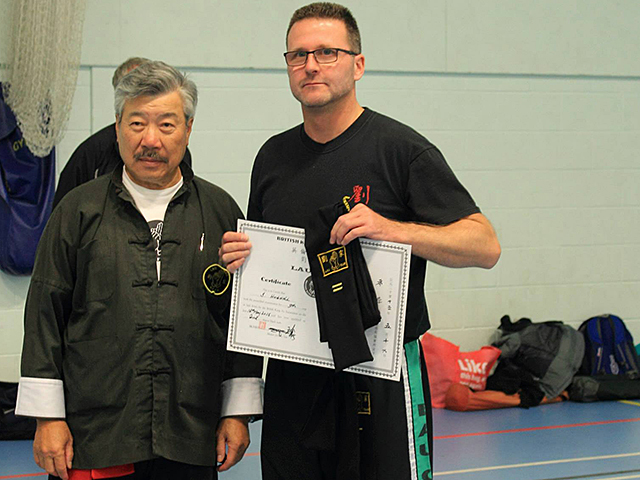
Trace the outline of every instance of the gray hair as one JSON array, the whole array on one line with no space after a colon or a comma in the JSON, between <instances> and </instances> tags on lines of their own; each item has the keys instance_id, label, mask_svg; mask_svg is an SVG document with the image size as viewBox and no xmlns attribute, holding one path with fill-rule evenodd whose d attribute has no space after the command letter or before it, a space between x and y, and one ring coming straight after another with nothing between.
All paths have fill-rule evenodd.
<instances>
[{"instance_id":1,"label":"gray hair","mask_svg":"<svg viewBox=\"0 0 640 480\"><path fill-rule=\"evenodd\" d=\"M128 59L119 66L118 66L113 75L112 80L112 84L114 89L116 88L117 84L121 78L135 68L145 63L151 62L148 58L140 57L131 57Z\"/></svg>"},{"instance_id":2,"label":"gray hair","mask_svg":"<svg viewBox=\"0 0 640 480\"><path fill-rule=\"evenodd\" d=\"M131 100L143 96L150 96L154 97L178 91L182 99L186 123L194 117L197 104L197 88L194 82L174 68L161 61L149 61L132 70L121 79L116 86L114 103L116 116L121 119L124 106L127 100Z\"/></svg>"}]
</instances>

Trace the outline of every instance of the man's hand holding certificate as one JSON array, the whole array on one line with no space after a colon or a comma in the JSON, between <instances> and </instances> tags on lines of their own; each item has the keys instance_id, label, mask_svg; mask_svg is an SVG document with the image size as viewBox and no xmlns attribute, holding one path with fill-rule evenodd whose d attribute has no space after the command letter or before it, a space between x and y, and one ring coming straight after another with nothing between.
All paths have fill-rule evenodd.
<instances>
[{"instance_id":1,"label":"man's hand holding certificate","mask_svg":"<svg viewBox=\"0 0 640 480\"><path fill-rule=\"evenodd\" d=\"M248 235L252 245L251 252L234 276L228 344L230 350L330 368L334 368L331 351L326 343L321 342L311 271L305 247L304 229L239 220L238 231ZM364 331L374 360L350 367L347 371L398 381L400 375L411 246L360 238L362 249L373 283L381 316L381 323Z\"/></svg>"}]
</instances>

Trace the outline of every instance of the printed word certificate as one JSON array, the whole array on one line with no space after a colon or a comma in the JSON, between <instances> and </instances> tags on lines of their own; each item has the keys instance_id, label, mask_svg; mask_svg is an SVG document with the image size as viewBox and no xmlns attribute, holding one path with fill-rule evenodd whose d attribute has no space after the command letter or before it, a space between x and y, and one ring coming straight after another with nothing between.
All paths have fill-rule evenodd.
<instances>
[{"instance_id":1,"label":"printed word certificate","mask_svg":"<svg viewBox=\"0 0 640 480\"><path fill-rule=\"evenodd\" d=\"M229 331L227 346L229 350L329 368L334 368L331 352L327 343L320 342L319 327L313 285L304 242L304 229L240 220L237 231L248 234L252 245L251 254L234 276ZM403 353L403 342L411 250L412 246L360 238L363 254L367 263L376 293L381 319L379 324L366 330L365 334L374 360L346 369L353 372L391 380L399 380Z\"/></svg>"}]
</instances>

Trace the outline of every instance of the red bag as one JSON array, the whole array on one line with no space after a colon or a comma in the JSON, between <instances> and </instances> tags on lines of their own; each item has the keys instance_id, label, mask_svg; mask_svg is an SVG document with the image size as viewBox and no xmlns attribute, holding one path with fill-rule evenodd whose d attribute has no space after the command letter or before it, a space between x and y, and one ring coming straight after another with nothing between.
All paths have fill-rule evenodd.
<instances>
[{"instance_id":1,"label":"red bag","mask_svg":"<svg viewBox=\"0 0 640 480\"><path fill-rule=\"evenodd\" d=\"M467 352L460 352L460 347L448 341L425 332L421 339L422 347L428 371L432 406L436 408L444 408L446 393L452 383L459 383L465 385L476 391L485 390L487 378L501 352L498 348L491 346L484 346L479 350Z\"/></svg>"}]
</instances>

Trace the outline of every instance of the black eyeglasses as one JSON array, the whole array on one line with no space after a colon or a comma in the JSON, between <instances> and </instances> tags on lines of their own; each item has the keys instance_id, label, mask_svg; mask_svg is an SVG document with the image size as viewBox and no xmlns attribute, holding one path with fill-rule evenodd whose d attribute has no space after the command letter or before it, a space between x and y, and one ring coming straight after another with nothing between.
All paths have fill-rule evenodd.
<instances>
[{"instance_id":1,"label":"black eyeglasses","mask_svg":"<svg viewBox=\"0 0 640 480\"><path fill-rule=\"evenodd\" d=\"M287 65L292 66L300 66L306 64L307 59L309 54L313 54L317 63L322 64L327 64L336 62L338 58L338 52L343 52L352 56L359 55L355 52L339 48L321 48L311 51L295 51L285 52L284 55Z\"/></svg>"}]
</instances>

